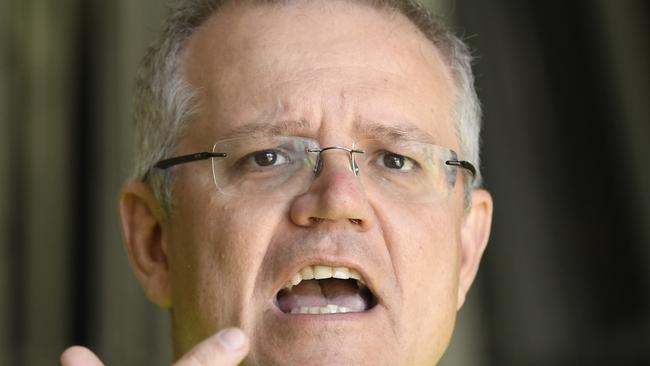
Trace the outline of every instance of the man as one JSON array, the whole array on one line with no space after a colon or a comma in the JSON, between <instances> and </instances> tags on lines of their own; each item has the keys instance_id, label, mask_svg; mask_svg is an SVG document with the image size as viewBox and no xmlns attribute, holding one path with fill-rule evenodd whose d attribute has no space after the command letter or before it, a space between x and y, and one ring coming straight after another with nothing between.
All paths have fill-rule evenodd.
<instances>
[{"instance_id":1,"label":"man","mask_svg":"<svg viewBox=\"0 0 650 366\"><path fill-rule=\"evenodd\" d=\"M126 185L120 199L122 222L131 264L150 301L170 309L176 365L343 365L429 365L437 363L448 345L457 313L474 278L489 235L492 206L491 195L479 188L478 143L480 113L465 47L411 1L215 1L177 1L162 38L147 55L138 83L136 179ZM62 354L63 366L102 364L86 348L74 347Z\"/></svg>"}]
</instances>

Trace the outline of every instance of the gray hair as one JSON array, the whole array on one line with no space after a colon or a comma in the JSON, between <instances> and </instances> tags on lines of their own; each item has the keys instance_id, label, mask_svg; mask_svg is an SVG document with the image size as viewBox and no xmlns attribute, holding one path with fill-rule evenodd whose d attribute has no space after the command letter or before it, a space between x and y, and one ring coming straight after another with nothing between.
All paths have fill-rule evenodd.
<instances>
[{"instance_id":1,"label":"gray hair","mask_svg":"<svg viewBox=\"0 0 650 366\"><path fill-rule=\"evenodd\" d=\"M190 123L196 111L195 94L183 77L181 63L182 55L188 39L201 24L229 0L177 0L171 7L160 38L150 46L140 66L135 85L135 125L136 135L134 179L147 181L161 205L166 211L172 207L172 176L170 172L152 168L156 162L173 155L185 129ZM462 159L471 161L478 170L471 187L466 187L466 193L481 185L479 152L480 146L481 108L474 86L474 79L471 67L472 57L465 43L450 32L439 18L435 17L422 5L414 0L346 0L361 3L383 10L396 11L404 15L428 38L441 54L450 70L455 83L455 104L453 114L457 137L460 143L460 155ZM290 0L250 0L254 3L275 4L290 4Z\"/></svg>"}]
</instances>

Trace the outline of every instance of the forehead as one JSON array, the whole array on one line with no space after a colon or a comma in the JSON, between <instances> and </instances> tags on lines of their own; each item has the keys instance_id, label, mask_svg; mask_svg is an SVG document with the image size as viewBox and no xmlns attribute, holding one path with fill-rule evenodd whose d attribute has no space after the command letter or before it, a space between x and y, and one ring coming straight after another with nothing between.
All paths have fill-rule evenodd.
<instances>
[{"instance_id":1,"label":"forehead","mask_svg":"<svg viewBox=\"0 0 650 366\"><path fill-rule=\"evenodd\" d=\"M449 72L438 52L420 31L404 16L345 1L299 1L291 5L227 5L215 14L190 38L184 57L184 70L187 80L199 94L200 110L196 127L191 128L189 134L196 133L196 137L225 138L229 133L260 124L300 127L301 131L286 131L294 134L317 135L337 130L352 135L368 124L373 126L386 125L427 134L434 140L456 147L451 118L453 86Z\"/></svg>"}]
</instances>

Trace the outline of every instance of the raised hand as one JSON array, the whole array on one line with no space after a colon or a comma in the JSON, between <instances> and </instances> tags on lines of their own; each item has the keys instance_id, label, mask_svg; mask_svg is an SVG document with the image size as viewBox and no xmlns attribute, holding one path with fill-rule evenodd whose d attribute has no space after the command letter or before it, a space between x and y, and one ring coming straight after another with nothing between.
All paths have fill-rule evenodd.
<instances>
[{"instance_id":1,"label":"raised hand","mask_svg":"<svg viewBox=\"0 0 650 366\"><path fill-rule=\"evenodd\" d=\"M248 352L249 346L248 339L244 333L238 328L226 328L200 343L188 352L172 366L234 366L243 360ZM96 355L87 348L80 346L72 346L63 352L60 359L62 366L102 366L104 365Z\"/></svg>"}]
</instances>

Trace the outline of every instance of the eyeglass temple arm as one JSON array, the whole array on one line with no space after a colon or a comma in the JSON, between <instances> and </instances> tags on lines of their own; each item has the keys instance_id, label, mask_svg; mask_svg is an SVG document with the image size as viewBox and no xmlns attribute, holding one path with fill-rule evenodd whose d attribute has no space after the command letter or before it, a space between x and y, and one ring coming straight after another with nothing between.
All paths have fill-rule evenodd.
<instances>
[{"instance_id":1,"label":"eyeglass temple arm","mask_svg":"<svg viewBox=\"0 0 650 366\"><path fill-rule=\"evenodd\" d=\"M215 157L225 157L228 155L226 153L212 152L199 152L197 153L189 154L162 160L158 162L153 167L164 170L176 165L195 161L199 160L203 160Z\"/></svg>"},{"instance_id":2,"label":"eyeglass temple arm","mask_svg":"<svg viewBox=\"0 0 650 366\"><path fill-rule=\"evenodd\" d=\"M476 175L476 170L474 166L470 162L462 160L449 160L444 163L447 165L455 166L463 168L467 170L475 177Z\"/></svg>"}]
</instances>

